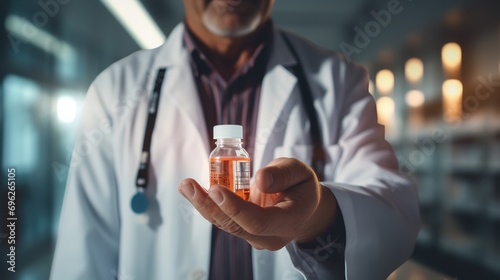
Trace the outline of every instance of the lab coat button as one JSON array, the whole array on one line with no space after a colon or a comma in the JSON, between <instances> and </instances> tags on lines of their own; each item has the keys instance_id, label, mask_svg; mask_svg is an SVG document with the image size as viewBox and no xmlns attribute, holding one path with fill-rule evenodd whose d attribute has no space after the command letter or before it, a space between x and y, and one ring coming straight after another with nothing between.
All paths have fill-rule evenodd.
<instances>
[{"instance_id":1,"label":"lab coat button","mask_svg":"<svg viewBox=\"0 0 500 280\"><path fill-rule=\"evenodd\" d=\"M193 269L190 274L190 279L195 280L200 280L204 278L205 274L205 272L203 270L199 269Z\"/></svg>"}]
</instances>

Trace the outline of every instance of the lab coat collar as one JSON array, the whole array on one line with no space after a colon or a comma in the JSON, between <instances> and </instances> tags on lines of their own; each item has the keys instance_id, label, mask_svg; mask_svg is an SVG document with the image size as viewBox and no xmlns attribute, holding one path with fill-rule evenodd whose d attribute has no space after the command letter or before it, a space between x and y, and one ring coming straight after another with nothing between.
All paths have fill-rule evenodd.
<instances>
[{"instance_id":1,"label":"lab coat collar","mask_svg":"<svg viewBox=\"0 0 500 280\"><path fill-rule=\"evenodd\" d=\"M297 64L297 62L288 48L283 39L281 33L285 31L278 28L273 25L273 40L271 53L269 62L267 67L268 71L272 69L278 65L288 68Z\"/></svg>"},{"instance_id":2,"label":"lab coat collar","mask_svg":"<svg viewBox=\"0 0 500 280\"><path fill-rule=\"evenodd\" d=\"M159 52L157 57L155 61L154 69L169 67L186 63L183 56L179 55L185 51L185 47L183 46L182 35L184 31L184 23L179 23L171 32L168 37L166 41L163 45L159 47Z\"/></svg>"}]
</instances>

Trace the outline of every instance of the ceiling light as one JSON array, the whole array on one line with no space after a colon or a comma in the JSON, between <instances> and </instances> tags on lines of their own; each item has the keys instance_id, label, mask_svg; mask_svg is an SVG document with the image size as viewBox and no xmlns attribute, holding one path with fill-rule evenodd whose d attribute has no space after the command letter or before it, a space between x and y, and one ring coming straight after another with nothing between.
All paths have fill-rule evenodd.
<instances>
[{"instance_id":1,"label":"ceiling light","mask_svg":"<svg viewBox=\"0 0 500 280\"><path fill-rule=\"evenodd\" d=\"M26 19L16 15L8 15L5 21L5 27L8 32L15 36L23 42L27 42L39 48L48 53L50 53L60 59L68 59L74 57L76 53L75 49L70 45L42 29L36 26L31 22ZM12 46L17 54L18 50L19 44L11 41ZM10 38L10 40L15 40L15 38Z\"/></svg>"},{"instance_id":2,"label":"ceiling light","mask_svg":"<svg viewBox=\"0 0 500 280\"><path fill-rule=\"evenodd\" d=\"M166 39L164 34L152 18L140 1L134 0L101 0L104 5L105 5L142 49L151 49L160 46Z\"/></svg>"}]
</instances>

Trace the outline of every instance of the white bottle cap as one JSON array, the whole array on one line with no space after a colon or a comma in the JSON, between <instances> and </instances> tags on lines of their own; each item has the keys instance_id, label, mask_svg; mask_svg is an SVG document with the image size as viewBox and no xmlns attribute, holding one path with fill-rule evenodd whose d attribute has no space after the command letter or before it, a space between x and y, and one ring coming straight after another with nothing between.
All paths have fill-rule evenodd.
<instances>
[{"instance_id":1,"label":"white bottle cap","mask_svg":"<svg viewBox=\"0 0 500 280\"><path fill-rule=\"evenodd\" d=\"M215 139L228 138L237 138L242 139L243 137L243 129L241 125L215 125L213 129L213 138Z\"/></svg>"}]
</instances>

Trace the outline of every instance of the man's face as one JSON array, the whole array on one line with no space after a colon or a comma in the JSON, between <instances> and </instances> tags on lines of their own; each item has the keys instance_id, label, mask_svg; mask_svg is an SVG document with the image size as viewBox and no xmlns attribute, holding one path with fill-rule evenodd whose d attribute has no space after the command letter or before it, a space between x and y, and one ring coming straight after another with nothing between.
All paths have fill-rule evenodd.
<instances>
[{"instance_id":1,"label":"man's face","mask_svg":"<svg viewBox=\"0 0 500 280\"><path fill-rule=\"evenodd\" d=\"M252 32L262 23L268 19L274 0L184 0L185 13L187 18L193 22L200 23L211 32L217 35L230 37L247 35Z\"/></svg>"}]
</instances>

